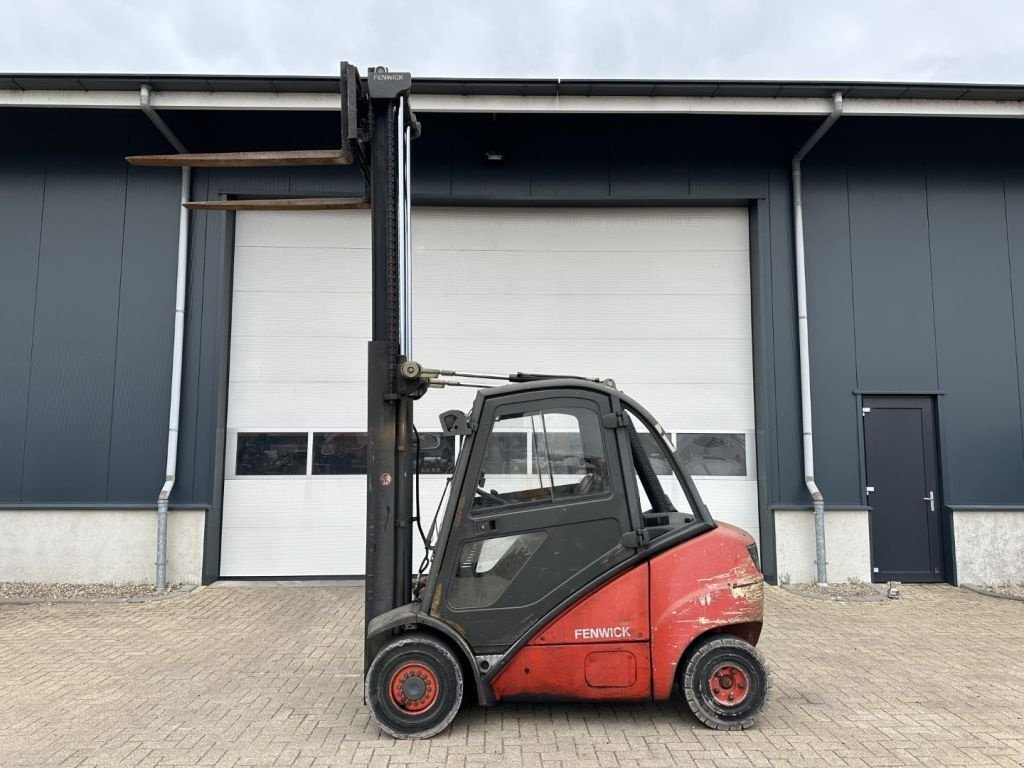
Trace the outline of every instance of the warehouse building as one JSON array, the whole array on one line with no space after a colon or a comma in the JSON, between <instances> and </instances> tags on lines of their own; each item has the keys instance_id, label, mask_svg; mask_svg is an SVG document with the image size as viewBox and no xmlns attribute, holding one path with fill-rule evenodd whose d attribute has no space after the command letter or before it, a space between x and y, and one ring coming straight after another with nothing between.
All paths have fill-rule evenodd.
<instances>
[{"instance_id":1,"label":"warehouse building","mask_svg":"<svg viewBox=\"0 0 1024 768\"><path fill-rule=\"evenodd\" d=\"M494 372L539 370L609 377L658 416L716 518L743 526L758 538L768 580L812 581L815 573L814 523L804 466L796 237L804 236L814 480L824 497L830 579L981 582L1024 581L1024 200L1023 88L935 85L525 80L416 80L413 103L424 129L413 148L414 356L428 366ZM12 75L0 83L0 581L146 581L153 578L157 496L165 482L182 176L178 170L131 167L125 155L174 151L140 107L142 86L171 132L191 151L336 148L339 137L337 79ZM223 577L357 576L364 568L366 355L370 316L369 218L366 211L235 211L194 211L189 219L177 475L170 501L169 580L208 583ZM351 166L193 170L187 194L194 201L361 196L362 178ZM464 389L431 392L419 405L423 507L431 514L456 448L436 430L436 413L473 402ZM803 228L794 228L794 156L835 109L838 92L844 112L801 162ZM525 472L511 462L492 473Z\"/></svg>"}]
</instances>

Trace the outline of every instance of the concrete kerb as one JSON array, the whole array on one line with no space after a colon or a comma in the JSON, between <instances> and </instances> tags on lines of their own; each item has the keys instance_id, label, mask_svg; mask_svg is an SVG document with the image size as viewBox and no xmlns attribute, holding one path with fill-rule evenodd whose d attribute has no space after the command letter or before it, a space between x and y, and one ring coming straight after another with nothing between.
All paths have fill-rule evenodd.
<instances>
[{"instance_id":1,"label":"concrete kerb","mask_svg":"<svg viewBox=\"0 0 1024 768\"><path fill-rule=\"evenodd\" d=\"M964 589L983 595L999 599L1021 602L1024 602L1024 597L1009 595L990 590L978 585L967 583L963 583L958 586Z\"/></svg>"},{"instance_id":2,"label":"concrete kerb","mask_svg":"<svg viewBox=\"0 0 1024 768\"><path fill-rule=\"evenodd\" d=\"M85 597L77 598L49 598L45 597L29 598L0 598L0 605L27 605L50 604L132 604L158 602L185 597L202 587L195 585L186 585L179 589L162 594L155 594L147 596L122 598L89 598Z\"/></svg>"},{"instance_id":3,"label":"concrete kerb","mask_svg":"<svg viewBox=\"0 0 1024 768\"><path fill-rule=\"evenodd\" d=\"M223 589L252 589L275 588L350 588L354 587L363 588L366 579L359 577L340 577L342 578L280 579L222 579L210 584L208 588Z\"/></svg>"},{"instance_id":4,"label":"concrete kerb","mask_svg":"<svg viewBox=\"0 0 1024 768\"><path fill-rule=\"evenodd\" d=\"M865 603L888 602L888 598L880 585L871 584L867 586L878 593L877 595L853 596L842 596L820 595L800 590L789 584L781 584L780 586L783 590L803 598L827 602L840 603Z\"/></svg>"}]
</instances>

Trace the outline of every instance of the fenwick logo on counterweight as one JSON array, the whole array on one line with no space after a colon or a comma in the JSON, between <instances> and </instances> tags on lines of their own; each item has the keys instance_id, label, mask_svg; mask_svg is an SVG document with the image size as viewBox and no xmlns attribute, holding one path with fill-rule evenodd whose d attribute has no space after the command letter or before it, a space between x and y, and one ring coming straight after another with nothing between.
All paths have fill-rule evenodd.
<instances>
[{"instance_id":1,"label":"fenwick logo on counterweight","mask_svg":"<svg viewBox=\"0 0 1024 768\"><path fill-rule=\"evenodd\" d=\"M575 629L574 634L575 639L580 640L605 639L631 639L630 628L628 627L617 626L617 627L583 628Z\"/></svg>"}]
</instances>

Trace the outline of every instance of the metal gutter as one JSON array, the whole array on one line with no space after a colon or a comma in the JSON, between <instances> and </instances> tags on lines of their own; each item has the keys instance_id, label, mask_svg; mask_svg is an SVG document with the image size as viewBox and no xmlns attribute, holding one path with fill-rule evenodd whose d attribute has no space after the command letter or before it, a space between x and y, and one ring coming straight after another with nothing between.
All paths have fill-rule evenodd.
<instances>
[{"instance_id":1,"label":"metal gutter","mask_svg":"<svg viewBox=\"0 0 1024 768\"><path fill-rule=\"evenodd\" d=\"M783 96L689 96L539 95L437 94L416 92L416 113L539 113L592 114L681 114L783 116L828 116L832 109L832 98ZM303 92L183 91L152 91L152 109L170 110L338 111L340 107L337 93ZM852 117L932 117L1009 119L1024 118L1024 101L1007 99L935 98L856 98L844 95L844 115ZM0 89L0 107L45 108L139 109L139 96L137 91L58 89Z\"/></svg>"},{"instance_id":2,"label":"metal gutter","mask_svg":"<svg viewBox=\"0 0 1024 768\"><path fill-rule=\"evenodd\" d=\"M181 390L188 252L189 211L185 206L190 200L191 167L181 168L181 183L177 262L170 404L165 475L165 481L158 494L157 507L157 546L155 586L157 592L166 591L167 555L167 535L170 495L176 482L176 468L180 415ZM152 104L152 90L145 84L140 87L139 106L155 126L179 153L187 153L187 149L156 112Z\"/></svg>"},{"instance_id":3,"label":"metal gutter","mask_svg":"<svg viewBox=\"0 0 1024 768\"><path fill-rule=\"evenodd\" d=\"M416 94L544 96L562 95L605 96L736 96L829 98L836 90L846 98L907 98L1024 100L1024 84L1010 83L843 80L784 80L510 77L442 77L416 76ZM0 89L22 90L137 91L144 83L159 92L313 93L338 94L337 75L305 75L109 73L0 73Z\"/></svg>"},{"instance_id":4,"label":"metal gutter","mask_svg":"<svg viewBox=\"0 0 1024 768\"><path fill-rule=\"evenodd\" d=\"M806 270L803 226L802 161L809 152L830 129L844 112L844 101L840 92L833 94L833 106L830 115L814 132L793 157L791 165L795 263L797 290L800 383L805 484L812 498L814 510L816 556L816 575L818 586L827 586L827 570L825 532L824 498L815 481L813 441L810 359L809 351Z\"/></svg>"}]
</instances>

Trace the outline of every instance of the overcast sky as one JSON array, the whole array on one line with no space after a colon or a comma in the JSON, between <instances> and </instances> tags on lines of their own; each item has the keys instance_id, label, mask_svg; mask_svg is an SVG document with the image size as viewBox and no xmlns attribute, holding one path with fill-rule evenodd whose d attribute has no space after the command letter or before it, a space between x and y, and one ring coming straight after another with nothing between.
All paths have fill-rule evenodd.
<instances>
[{"instance_id":1,"label":"overcast sky","mask_svg":"<svg viewBox=\"0 0 1024 768\"><path fill-rule=\"evenodd\" d=\"M1024 83L1024 3L1019 0L533 0L398 0L330 2L291 0L0 0L0 71L88 73L336 74L338 60L348 59L361 68L380 64L418 76L611 78L816 79Z\"/></svg>"}]
</instances>

